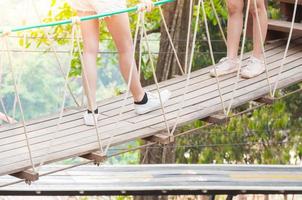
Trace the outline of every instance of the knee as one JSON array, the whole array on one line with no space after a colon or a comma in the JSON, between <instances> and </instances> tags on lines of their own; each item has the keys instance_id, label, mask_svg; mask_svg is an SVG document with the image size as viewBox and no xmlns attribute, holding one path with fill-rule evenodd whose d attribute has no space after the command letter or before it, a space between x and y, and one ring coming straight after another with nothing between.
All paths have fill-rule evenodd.
<instances>
[{"instance_id":1,"label":"knee","mask_svg":"<svg viewBox=\"0 0 302 200\"><path fill-rule=\"evenodd\" d=\"M131 53L131 54L135 51L134 46L132 40L123 40L123 41L118 43L117 45L117 49L119 53L120 54L127 54Z\"/></svg>"},{"instance_id":2,"label":"knee","mask_svg":"<svg viewBox=\"0 0 302 200\"><path fill-rule=\"evenodd\" d=\"M250 14L254 17L258 14L258 15L263 12L265 12L266 8L265 3L263 0L256 0L256 4L254 1L255 0L251 0L250 7L250 11L249 9Z\"/></svg>"},{"instance_id":3,"label":"knee","mask_svg":"<svg viewBox=\"0 0 302 200\"><path fill-rule=\"evenodd\" d=\"M84 43L84 53L88 55L94 55L98 53L99 49L98 43L97 45L95 44L87 44L85 45Z\"/></svg>"},{"instance_id":4,"label":"knee","mask_svg":"<svg viewBox=\"0 0 302 200\"><path fill-rule=\"evenodd\" d=\"M238 0L228 0L227 2L227 6L229 15L233 15L235 14L242 13L243 9L243 5L239 3L238 4Z\"/></svg>"}]
</instances>

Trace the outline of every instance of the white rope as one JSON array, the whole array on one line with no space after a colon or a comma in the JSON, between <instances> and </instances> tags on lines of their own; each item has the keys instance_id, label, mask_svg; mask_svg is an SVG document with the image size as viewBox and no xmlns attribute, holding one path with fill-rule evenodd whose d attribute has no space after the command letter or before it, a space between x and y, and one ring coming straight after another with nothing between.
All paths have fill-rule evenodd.
<instances>
[{"instance_id":1,"label":"white rope","mask_svg":"<svg viewBox=\"0 0 302 200\"><path fill-rule=\"evenodd\" d=\"M162 22L163 22L166 33L174 54L176 62L182 75L186 74L185 73L181 64L178 56L177 51L174 44L170 33L169 32L169 31L166 20L161 7L159 7L160 14L162 18Z\"/></svg>"},{"instance_id":2,"label":"white rope","mask_svg":"<svg viewBox=\"0 0 302 200\"><path fill-rule=\"evenodd\" d=\"M193 46L192 49L190 56L190 60L188 72L184 89L184 91L181 102L180 103L181 106L178 108L176 120L172 129L171 134L174 134L176 130L180 118L180 114L183 109L189 84L190 84L191 74L193 64L193 60L195 51L197 35L199 25L200 15L200 10L201 0L199 0L198 3L196 20L194 29L192 45ZM191 15L193 14L193 10L191 8L190 11L192 13L188 13Z\"/></svg>"},{"instance_id":3,"label":"white rope","mask_svg":"<svg viewBox=\"0 0 302 200\"><path fill-rule=\"evenodd\" d=\"M214 14L220 31L226 46L227 46L227 40L221 24L220 19L219 17L214 3L213 0L210 0L210 3Z\"/></svg>"},{"instance_id":4,"label":"white rope","mask_svg":"<svg viewBox=\"0 0 302 200\"><path fill-rule=\"evenodd\" d=\"M48 143L47 148L44 159L43 158L39 165L41 167L46 161L47 160L54 142L56 138L56 136L60 130L60 128L63 117L65 107L67 92L67 88L71 66L71 62L73 58L74 48L75 37L75 33L77 28L78 23L78 19L73 18L72 27L71 38L70 49L68 65L69 66L66 75L64 83L63 98L59 115L58 121L56 125L56 129L54 133L51 134L51 138Z\"/></svg>"},{"instance_id":5,"label":"white rope","mask_svg":"<svg viewBox=\"0 0 302 200\"><path fill-rule=\"evenodd\" d=\"M145 25L145 15L142 15L142 21L141 23L145 38L145 42L148 52L150 60L150 64L151 64L154 81L156 85L157 90L159 99L160 101L162 111L164 120L168 135L171 136L172 136L170 131L169 126L167 119L164 105L162 99L160 91L160 89L158 81L156 74L155 64L154 63L152 55L151 50L148 39L148 37Z\"/></svg>"},{"instance_id":6,"label":"white rope","mask_svg":"<svg viewBox=\"0 0 302 200\"><path fill-rule=\"evenodd\" d=\"M118 127L121 120L121 117L124 112L124 110L126 106L126 102L130 93L130 89L133 77L133 73L135 64L135 51L137 44L137 38L138 38L142 12L138 12L137 24L136 27L134 39L133 52L131 65L129 77L128 76L127 90L124 96L122 104L120 108L118 116L116 122L116 126ZM106 155L111 145L116 134L112 133L114 134L111 134L109 141L105 150ZM142 39L141 37L141 41L142 43Z\"/></svg>"},{"instance_id":7,"label":"white rope","mask_svg":"<svg viewBox=\"0 0 302 200\"><path fill-rule=\"evenodd\" d=\"M86 90L87 101L88 99L88 104L92 106L93 105L93 101L91 98L91 90L89 84L88 78L86 73L85 72L85 65L82 53L80 42L81 35L80 34L79 28L77 25L76 34L76 43L78 47L79 50L80 60L83 67L82 73L83 75L83 80L86 86L87 92ZM93 118L98 142L101 155L102 154L105 156L107 152L105 151L104 151L101 137L98 125L98 119L97 119L94 111L92 111ZM73 22L79 23L80 21L80 19L78 18L74 18L77 19ZM93 107L92 109L94 109Z\"/></svg>"},{"instance_id":8,"label":"white rope","mask_svg":"<svg viewBox=\"0 0 302 200\"><path fill-rule=\"evenodd\" d=\"M281 74L282 74L284 66L287 56L293 32L295 21L297 10L298 4L298 0L295 0L295 2L293 14L291 24L290 30L286 46L282 61L281 60L281 65L278 74L277 79L275 83L272 96L275 97L275 94L278 88L279 83Z\"/></svg>"},{"instance_id":9,"label":"white rope","mask_svg":"<svg viewBox=\"0 0 302 200\"><path fill-rule=\"evenodd\" d=\"M139 56L138 70L139 78L141 81L141 76L142 70L141 72L143 57L143 51L142 53L143 46L143 42L142 42L144 37L143 35L143 31L144 30L140 29L139 37L140 37Z\"/></svg>"},{"instance_id":10,"label":"white rope","mask_svg":"<svg viewBox=\"0 0 302 200\"><path fill-rule=\"evenodd\" d=\"M266 77L269 87L269 92L271 97L273 96L272 91L272 87L268 71L268 67L266 57L264 45L264 41L265 42L263 37L260 23L259 14L256 0L253 0L256 14L256 18L257 24L259 31L261 46L261 48L263 56L263 60L265 67L265 71Z\"/></svg>"},{"instance_id":11,"label":"white rope","mask_svg":"<svg viewBox=\"0 0 302 200\"><path fill-rule=\"evenodd\" d=\"M190 4L189 17L188 28L187 32L186 47L185 64L185 71L186 75L188 72L188 68L189 60L188 62L189 52L190 39L191 35L191 27L192 21L193 9L194 5L193 4L193 0L190 0ZM194 41L193 45L195 43ZM191 64L191 59L190 62ZM199 16L199 13L198 14Z\"/></svg>"},{"instance_id":12,"label":"white rope","mask_svg":"<svg viewBox=\"0 0 302 200\"><path fill-rule=\"evenodd\" d=\"M35 168L31 147L28 135L27 127L26 125L25 118L22 105L20 98L16 80L15 74L13 66L12 59L11 50L9 49L8 38L10 32L11 34L11 30L10 29L6 29L4 32L3 37L4 42L6 51L7 51L8 60L12 77L13 79L14 89L17 96L19 107L21 115L24 132L26 143L27 150L29 154L29 158L31 165L32 168L34 172L37 172Z\"/></svg>"},{"instance_id":13,"label":"white rope","mask_svg":"<svg viewBox=\"0 0 302 200\"><path fill-rule=\"evenodd\" d=\"M59 71L60 71L63 78L65 77L64 69L62 64L58 55L58 53L54 45L54 39L51 38L48 32L43 29L44 30L42 30L45 35L47 39L48 40L50 41L50 45L49 46L55 57L59 67ZM72 90L69 84L67 86L70 94L73 100L77 106L77 107L81 107L72 91ZM39 22L42 22L42 18L39 13L36 4L33 2L35 1L30 0L32 1L32 5L39 20ZM63 80L66 81L66 79Z\"/></svg>"},{"instance_id":14,"label":"white rope","mask_svg":"<svg viewBox=\"0 0 302 200\"><path fill-rule=\"evenodd\" d=\"M208 24L206 13L205 7L204 5L204 1L202 0L201 3L203 13L203 17L204 19L206 32L208 44L209 46L212 63L214 67L215 75L216 73L215 77L217 85L222 108L225 115L227 115L226 108L224 101L222 92L221 90L220 81L217 75L217 70L214 55L211 40Z\"/></svg>"},{"instance_id":15,"label":"white rope","mask_svg":"<svg viewBox=\"0 0 302 200\"><path fill-rule=\"evenodd\" d=\"M228 107L226 114L229 115L230 112L233 104L234 99L238 86L238 85L240 78L240 70L241 72L243 58L245 45L246 41L247 29L248 21L250 6L250 0L247 0L247 5L245 19L243 35L241 50L239 65L238 72L237 70L236 80L234 84L234 89L233 87L232 95L229 106Z\"/></svg>"},{"instance_id":16,"label":"white rope","mask_svg":"<svg viewBox=\"0 0 302 200\"><path fill-rule=\"evenodd\" d=\"M23 37L22 54L22 60L25 60L26 49L27 37L27 31L26 31L24 32L23 33ZM23 26L27 25L28 16L28 12L24 12L25 15L22 16L22 24ZM15 96L13 106L13 117L14 119L16 115L17 99L16 94ZM24 11L28 11L29 10L29 6L30 0L26 0L23 5L23 9ZM21 82L22 76L22 70L18 70L19 73L17 77L17 84L18 86Z\"/></svg>"},{"instance_id":17,"label":"white rope","mask_svg":"<svg viewBox=\"0 0 302 200\"><path fill-rule=\"evenodd\" d=\"M3 56L4 52L0 54L0 90L2 85L3 67L3 60L4 60ZM10 123L10 117L8 115L5 105L3 101L2 95L0 95L1 106L4 113L5 117L8 123L9 121Z\"/></svg>"}]
</instances>

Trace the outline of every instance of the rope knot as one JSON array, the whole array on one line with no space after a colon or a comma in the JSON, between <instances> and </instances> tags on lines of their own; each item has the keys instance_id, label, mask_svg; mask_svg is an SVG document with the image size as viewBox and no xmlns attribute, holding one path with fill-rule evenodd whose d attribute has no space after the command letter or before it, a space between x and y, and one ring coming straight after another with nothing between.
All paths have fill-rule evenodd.
<instances>
[{"instance_id":1,"label":"rope knot","mask_svg":"<svg viewBox=\"0 0 302 200\"><path fill-rule=\"evenodd\" d=\"M12 33L12 29L8 27L3 27L2 30L2 36L8 36Z\"/></svg>"},{"instance_id":2,"label":"rope knot","mask_svg":"<svg viewBox=\"0 0 302 200\"><path fill-rule=\"evenodd\" d=\"M71 21L72 19L72 25L79 25L81 22L81 18L77 16L73 16L75 17L72 17Z\"/></svg>"},{"instance_id":3,"label":"rope knot","mask_svg":"<svg viewBox=\"0 0 302 200\"><path fill-rule=\"evenodd\" d=\"M145 12L147 8L147 4L145 3L141 3L137 5L137 12Z\"/></svg>"}]
</instances>

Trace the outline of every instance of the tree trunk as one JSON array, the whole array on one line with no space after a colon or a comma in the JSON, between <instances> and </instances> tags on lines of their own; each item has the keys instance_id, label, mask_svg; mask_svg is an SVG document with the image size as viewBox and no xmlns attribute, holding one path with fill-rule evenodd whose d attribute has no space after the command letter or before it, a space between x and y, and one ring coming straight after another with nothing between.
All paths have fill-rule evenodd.
<instances>
[{"instance_id":1,"label":"tree trunk","mask_svg":"<svg viewBox=\"0 0 302 200\"><path fill-rule=\"evenodd\" d=\"M170 3L167 5L163 6L164 17L165 17L167 24L169 30L180 60L181 65L184 67L185 65L185 57L187 32L189 24L189 20L190 0L178 0L174 3ZM159 82L172 78L177 75L181 72L177 63L164 26L162 21L161 27L160 52L157 65L157 70L156 74ZM141 151L141 164L152 164L171 163L175 163L175 153L174 144L170 144L165 146L157 144L150 147ZM148 200L167 199L167 197L160 197L156 196L142 197L141 196L134 198L137 200ZM143 85L149 85L154 83L153 78L150 80L142 80Z\"/></svg>"},{"instance_id":2,"label":"tree trunk","mask_svg":"<svg viewBox=\"0 0 302 200\"><path fill-rule=\"evenodd\" d=\"M170 34L179 57L180 63L184 71L185 66L186 46L186 41L188 30L189 22L190 0L182 1L184 0L178 0L174 3L170 3L162 7L164 15ZM161 30L160 47L159 52L160 52L157 64L156 74L159 82L169 79L181 74L181 72L177 63L164 26L163 22L161 22ZM149 85L154 83L153 77L148 80L141 79L144 86ZM189 49L192 49L192 44L190 44Z\"/></svg>"}]
</instances>

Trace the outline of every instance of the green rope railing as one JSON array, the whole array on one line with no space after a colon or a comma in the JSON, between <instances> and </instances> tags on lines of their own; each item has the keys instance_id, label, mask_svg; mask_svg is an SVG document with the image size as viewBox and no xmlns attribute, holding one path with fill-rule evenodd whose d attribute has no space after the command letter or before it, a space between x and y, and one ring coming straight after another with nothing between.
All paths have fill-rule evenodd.
<instances>
[{"instance_id":1,"label":"green rope railing","mask_svg":"<svg viewBox=\"0 0 302 200\"><path fill-rule=\"evenodd\" d=\"M15 27L10 30L10 32L18 32L23 31L40 28L50 27L62 25L70 24L72 23L72 19L67 19L69 20L65 20L47 23L42 24L25 26ZM88 21L88 20L104 18L119 14L133 12L138 11L139 7L140 6L136 6L134 7L133 7L118 11L114 12L99 14L95 15L87 16L80 18L81 21ZM157 2L156 3L155 1L154 6L160 6L170 2L176 1L174 0L162 0ZM0 34L2 34L5 32L4 29L0 29Z\"/></svg>"}]
</instances>

